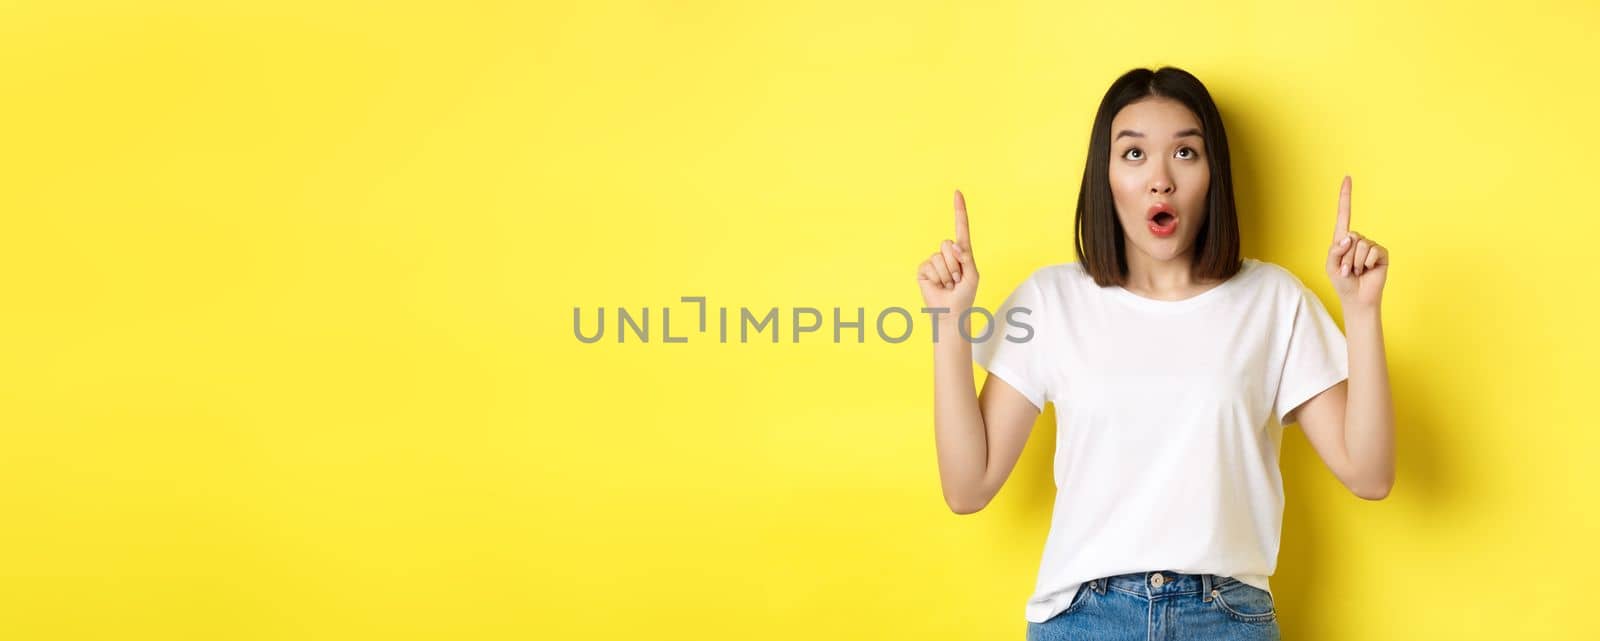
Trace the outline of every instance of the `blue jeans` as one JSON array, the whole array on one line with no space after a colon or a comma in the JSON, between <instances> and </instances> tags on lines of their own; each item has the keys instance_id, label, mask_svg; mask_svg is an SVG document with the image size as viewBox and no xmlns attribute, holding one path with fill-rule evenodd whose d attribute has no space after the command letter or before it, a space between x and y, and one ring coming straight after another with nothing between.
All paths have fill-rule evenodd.
<instances>
[{"instance_id":1,"label":"blue jeans","mask_svg":"<svg viewBox=\"0 0 1600 641\"><path fill-rule=\"evenodd\" d=\"M1232 578L1210 574L1189 574L1161 571L1125 574L1095 579L1082 584L1067 609L1043 623L1027 622L1026 641L1280 641L1275 607L1270 593Z\"/></svg>"}]
</instances>

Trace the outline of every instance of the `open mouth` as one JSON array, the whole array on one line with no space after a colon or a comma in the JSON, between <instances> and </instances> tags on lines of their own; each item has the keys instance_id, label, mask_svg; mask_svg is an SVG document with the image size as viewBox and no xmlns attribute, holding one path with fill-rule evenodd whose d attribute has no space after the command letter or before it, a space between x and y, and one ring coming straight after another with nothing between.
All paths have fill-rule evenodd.
<instances>
[{"instance_id":1,"label":"open mouth","mask_svg":"<svg viewBox=\"0 0 1600 641\"><path fill-rule=\"evenodd\" d=\"M1159 203L1150 207L1146 214L1151 233L1159 237L1169 236L1175 232L1178 220L1178 216L1167 203Z\"/></svg>"}]
</instances>

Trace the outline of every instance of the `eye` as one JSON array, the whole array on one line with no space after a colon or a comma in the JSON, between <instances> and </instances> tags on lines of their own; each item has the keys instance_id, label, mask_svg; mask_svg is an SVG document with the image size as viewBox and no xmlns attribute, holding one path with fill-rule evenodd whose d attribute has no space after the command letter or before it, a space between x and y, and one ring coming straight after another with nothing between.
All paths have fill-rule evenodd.
<instances>
[{"instance_id":1,"label":"eye","mask_svg":"<svg viewBox=\"0 0 1600 641\"><path fill-rule=\"evenodd\" d=\"M1182 147L1179 151L1180 154L1184 152L1189 152L1190 155L1184 159L1191 159L1196 156L1197 156L1198 152L1189 147Z\"/></svg>"},{"instance_id":2,"label":"eye","mask_svg":"<svg viewBox=\"0 0 1600 641\"><path fill-rule=\"evenodd\" d=\"M1136 153L1142 155L1142 151L1136 147L1132 147L1124 152L1123 157L1124 159L1133 160L1138 160L1138 157L1129 158L1129 154Z\"/></svg>"}]
</instances>

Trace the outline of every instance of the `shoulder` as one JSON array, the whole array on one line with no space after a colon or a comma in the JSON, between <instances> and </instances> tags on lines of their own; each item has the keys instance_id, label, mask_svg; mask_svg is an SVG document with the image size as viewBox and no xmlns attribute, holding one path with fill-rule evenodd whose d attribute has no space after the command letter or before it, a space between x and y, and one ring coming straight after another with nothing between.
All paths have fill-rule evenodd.
<instances>
[{"instance_id":1,"label":"shoulder","mask_svg":"<svg viewBox=\"0 0 1600 641\"><path fill-rule=\"evenodd\" d=\"M1271 262L1246 258L1247 263L1251 263L1252 281L1250 288L1258 298L1265 298L1275 301L1277 308L1291 310L1308 306L1323 307L1318 295L1298 276L1283 266Z\"/></svg>"},{"instance_id":2,"label":"shoulder","mask_svg":"<svg viewBox=\"0 0 1600 641\"><path fill-rule=\"evenodd\" d=\"M1046 290L1058 290L1071 287L1080 287L1085 283L1093 284L1092 278L1081 264L1076 262L1067 262L1046 265L1036 268L1028 278Z\"/></svg>"},{"instance_id":3,"label":"shoulder","mask_svg":"<svg viewBox=\"0 0 1600 641\"><path fill-rule=\"evenodd\" d=\"M1255 287L1274 294L1285 296L1297 296L1308 289L1302 280L1292 272L1286 268L1273 262L1251 258L1244 258L1244 269L1248 271Z\"/></svg>"},{"instance_id":4,"label":"shoulder","mask_svg":"<svg viewBox=\"0 0 1600 641\"><path fill-rule=\"evenodd\" d=\"M1055 309L1067 306L1067 302L1077 296L1074 290L1081 290L1083 282L1094 283L1077 263L1056 263L1036 267L1009 293L1003 306L1018 305L1025 305L1031 308Z\"/></svg>"}]
</instances>

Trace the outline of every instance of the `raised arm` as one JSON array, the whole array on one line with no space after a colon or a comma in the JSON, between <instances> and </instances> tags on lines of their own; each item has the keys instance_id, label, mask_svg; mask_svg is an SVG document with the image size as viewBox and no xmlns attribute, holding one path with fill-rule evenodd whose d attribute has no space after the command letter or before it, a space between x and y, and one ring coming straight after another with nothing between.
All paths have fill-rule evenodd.
<instances>
[{"instance_id":1,"label":"raised arm","mask_svg":"<svg viewBox=\"0 0 1600 641\"><path fill-rule=\"evenodd\" d=\"M948 507L959 515L980 511L996 495L1014 467L1041 410L1005 381L990 374L986 379L980 396L974 389L972 346L963 336L973 334L962 320L975 299L979 276L973 255L963 194L955 192L955 240L943 240L939 251L918 266L918 281L926 307L949 310L938 315L934 353L935 436L942 491Z\"/></svg>"},{"instance_id":2,"label":"raised arm","mask_svg":"<svg viewBox=\"0 0 1600 641\"><path fill-rule=\"evenodd\" d=\"M1337 478L1357 496L1373 501L1387 497L1396 479L1394 414L1381 321L1381 298L1389 263L1389 250L1349 229L1350 219L1351 181L1347 175L1342 184L1333 242L1327 258L1326 269L1343 307L1347 338L1349 380L1330 387L1291 412L1290 422L1298 421L1314 449Z\"/></svg>"}]
</instances>

